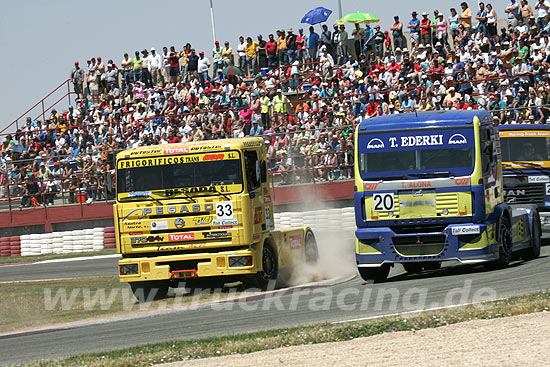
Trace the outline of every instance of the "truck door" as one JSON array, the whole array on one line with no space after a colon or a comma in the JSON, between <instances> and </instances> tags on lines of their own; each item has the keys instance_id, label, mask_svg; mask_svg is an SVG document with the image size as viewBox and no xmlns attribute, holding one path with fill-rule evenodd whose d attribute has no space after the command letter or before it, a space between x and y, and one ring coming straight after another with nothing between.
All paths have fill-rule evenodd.
<instances>
[{"instance_id":1,"label":"truck door","mask_svg":"<svg viewBox=\"0 0 550 367\"><path fill-rule=\"evenodd\" d=\"M480 132L481 154L483 181L485 197L486 214L489 214L493 212L496 205L500 203L500 197L502 193L499 162L499 148L498 141L495 134L498 134L497 130L491 126L484 127L481 127Z\"/></svg>"},{"instance_id":2,"label":"truck door","mask_svg":"<svg viewBox=\"0 0 550 367\"><path fill-rule=\"evenodd\" d=\"M266 223L264 218L265 212L263 197L261 187L261 180L260 173L258 169L259 165L259 153L255 150L244 150L245 166L246 185L250 200L250 208L252 209L253 221L253 233L256 234L266 230Z\"/></svg>"}]
</instances>

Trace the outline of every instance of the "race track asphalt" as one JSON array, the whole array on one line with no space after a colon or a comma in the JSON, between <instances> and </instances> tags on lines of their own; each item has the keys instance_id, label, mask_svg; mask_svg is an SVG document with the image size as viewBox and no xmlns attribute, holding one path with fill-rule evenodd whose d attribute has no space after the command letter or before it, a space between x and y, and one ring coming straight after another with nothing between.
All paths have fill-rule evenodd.
<instances>
[{"instance_id":1,"label":"race track asphalt","mask_svg":"<svg viewBox=\"0 0 550 367\"><path fill-rule=\"evenodd\" d=\"M0 267L0 282L29 281L56 279L62 279L92 277L111 276L118 276L117 257L98 257L98 258L86 260L74 260L59 262L42 262L27 264L4 265Z\"/></svg>"},{"instance_id":2,"label":"race track asphalt","mask_svg":"<svg viewBox=\"0 0 550 367\"><path fill-rule=\"evenodd\" d=\"M446 266L437 271L413 276L405 274L401 266L394 267L387 282L382 284L366 285L359 277L330 286L283 290L265 295L251 297L241 302L222 304L228 309L220 310L207 305L193 309L174 311L160 311L154 315L123 319L69 328L19 334L0 337L0 358L2 364L43 359L52 359L84 353L105 351L154 342L189 339L325 322L336 322L417 310L427 309L481 301L489 297L501 298L550 288L550 247L543 247L541 258L528 262L516 261L508 269L487 271L483 267L461 266ZM72 263L63 263L63 267L74 267Z\"/></svg>"}]
</instances>

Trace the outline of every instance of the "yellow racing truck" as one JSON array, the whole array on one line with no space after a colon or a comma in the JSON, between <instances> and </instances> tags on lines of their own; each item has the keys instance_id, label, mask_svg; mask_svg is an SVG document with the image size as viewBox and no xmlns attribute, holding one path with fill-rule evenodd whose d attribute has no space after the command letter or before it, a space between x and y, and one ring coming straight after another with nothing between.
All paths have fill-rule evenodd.
<instances>
[{"instance_id":1,"label":"yellow racing truck","mask_svg":"<svg viewBox=\"0 0 550 367\"><path fill-rule=\"evenodd\" d=\"M119 152L116 159L117 192L114 210L117 250L123 257L118 263L120 281L129 283L134 294L141 302L165 297L169 287L178 287L180 282L185 281L185 287L192 290L205 284L220 284L238 282L265 290L271 282L287 280L293 269L305 263L315 263L319 257L316 240L310 228L303 227L281 230L274 230L273 208L268 179L265 144L263 138L251 138L214 140L142 147Z\"/></svg>"}]
</instances>

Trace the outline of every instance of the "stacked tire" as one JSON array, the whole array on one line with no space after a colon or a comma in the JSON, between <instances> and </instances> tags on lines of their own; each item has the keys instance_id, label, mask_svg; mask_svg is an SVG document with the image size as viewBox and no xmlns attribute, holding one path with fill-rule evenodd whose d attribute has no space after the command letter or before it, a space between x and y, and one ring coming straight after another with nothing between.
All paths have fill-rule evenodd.
<instances>
[{"instance_id":1,"label":"stacked tire","mask_svg":"<svg viewBox=\"0 0 550 367\"><path fill-rule=\"evenodd\" d=\"M103 249L104 247L104 228L100 227L96 227L98 228L93 228L92 233L92 237L91 235L92 240L91 245L92 243L92 250L94 251L98 251ZM114 235L114 230L113 233Z\"/></svg>"},{"instance_id":2,"label":"stacked tire","mask_svg":"<svg viewBox=\"0 0 550 367\"><path fill-rule=\"evenodd\" d=\"M11 256L11 249L10 238L8 237L4 237L0 238L0 257L6 257Z\"/></svg>"},{"instance_id":3,"label":"stacked tire","mask_svg":"<svg viewBox=\"0 0 550 367\"><path fill-rule=\"evenodd\" d=\"M105 227L104 229L103 244L104 248L115 248L116 246L115 228L113 227Z\"/></svg>"},{"instance_id":4,"label":"stacked tire","mask_svg":"<svg viewBox=\"0 0 550 367\"><path fill-rule=\"evenodd\" d=\"M13 237L9 237L10 242L11 254L10 256L21 256L21 243L20 236L11 236Z\"/></svg>"}]
</instances>

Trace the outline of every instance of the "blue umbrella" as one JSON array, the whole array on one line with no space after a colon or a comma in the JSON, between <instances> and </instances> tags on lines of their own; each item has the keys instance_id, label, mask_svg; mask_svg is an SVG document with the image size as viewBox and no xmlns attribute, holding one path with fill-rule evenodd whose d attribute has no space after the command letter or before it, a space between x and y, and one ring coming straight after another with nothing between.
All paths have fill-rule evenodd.
<instances>
[{"instance_id":1,"label":"blue umbrella","mask_svg":"<svg viewBox=\"0 0 550 367\"><path fill-rule=\"evenodd\" d=\"M316 8L311 10L306 14L304 16L301 21L301 23L306 23L312 25L318 24L326 21L330 15L331 15L332 11L323 7L318 7Z\"/></svg>"}]
</instances>

